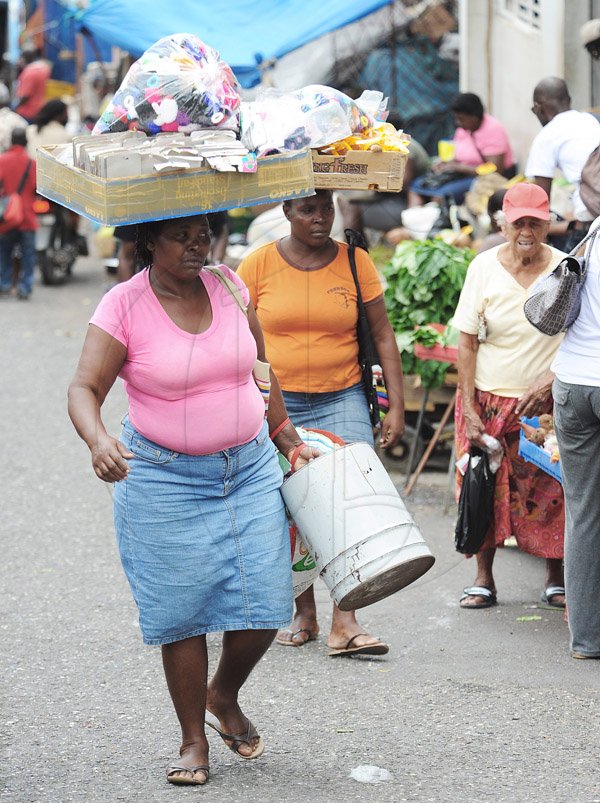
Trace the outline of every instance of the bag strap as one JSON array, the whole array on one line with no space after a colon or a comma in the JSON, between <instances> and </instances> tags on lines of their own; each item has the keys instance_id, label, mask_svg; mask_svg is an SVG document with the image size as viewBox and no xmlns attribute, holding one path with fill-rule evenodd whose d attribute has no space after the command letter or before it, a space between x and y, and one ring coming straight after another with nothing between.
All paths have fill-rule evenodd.
<instances>
[{"instance_id":1,"label":"bag strap","mask_svg":"<svg viewBox=\"0 0 600 803\"><path fill-rule=\"evenodd\" d=\"M16 192L19 196L23 190L29 174L32 163L31 158L28 162L22 177L17 188Z\"/></svg>"},{"instance_id":2,"label":"bag strap","mask_svg":"<svg viewBox=\"0 0 600 803\"><path fill-rule=\"evenodd\" d=\"M581 280L584 281L587 271L587 262L596 237L600 229L600 222L595 228L590 230L584 238L569 252L568 257L576 256L575 255L584 245L586 246L585 251L581 260Z\"/></svg>"},{"instance_id":3,"label":"bag strap","mask_svg":"<svg viewBox=\"0 0 600 803\"><path fill-rule=\"evenodd\" d=\"M253 367L253 374L254 380L259 389L265 405L265 417L266 419L269 407L271 385L270 370L270 363L261 360L257 358ZM230 279L216 266L206 266L202 269L211 273L233 297L243 313L248 319L248 309L244 302L240 289L237 284Z\"/></svg>"},{"instance_id":4,"label":"bag strap","mask_svg":"<svg viewBox=\"0 0 600 803\"><path fill-rule=\"evenodd\" d=\"M373 342L370 328L362 295L359 281L357 271L355 255L356 245L348 245L348 257L353 278L355 283L357 294L358 317L357 324L357 333L359 348L359 357L367 361L371 366L379 361Z\"/></svg>"},{"instance_id":5,"label":"bag strap","mask_svg":"<svg viewBox=\"0 0 600 803\"><path fill-rule=\"evenodd\" d=\"M470 131L469 130L471 141L480 158L482 159L482 163L486 163L488 161L487 157L483 154L477 144L474 136L474 132Z\"/></svg>"},{"instance_id":6,"label":"bag strap","mask_svg":"<svg viewBox=\"0 0 600 803\"><path fill-rule=\"evenodd\" d=\"M594 239L600 230L600 222L595 228L590 230L582 240L569 252L568 256L575 256L578 251L589 241ZM586 249L587 253L590 249L592 244L591 242Z\"/></svg>"},{"instance_id":7,"label":"bag strap","mask_svg":"<svg viewBox=\"0 0 600 803\"><path fill-rule=\"evenodd\" d=\"M218 279L218 280L228 291L235 300L246 317L248 317L248 312L246 304L244 302L240 289L235 282L230 279L216 266L205 266L203 269L209 272Z\"/></svg>"}]
</instances>

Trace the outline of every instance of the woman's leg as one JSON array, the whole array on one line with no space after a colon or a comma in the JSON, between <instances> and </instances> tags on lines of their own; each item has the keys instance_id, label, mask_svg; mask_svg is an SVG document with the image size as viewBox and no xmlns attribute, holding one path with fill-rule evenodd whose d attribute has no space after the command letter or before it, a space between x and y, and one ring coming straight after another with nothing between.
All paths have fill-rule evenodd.
<instances>
[{"instance_id":1,"label":"woman's leg","mask_svg":"<svg viewBox=\"0 0 600 803\"><path fill-rule=\"evenodd\" d=\"M208 744L205 733L204 718L206 705L208 664L207 657L206 636L198 636L162 646L163 665L168 687L182 731L182 741L180 749L181 760L177 765L193 767L208 763ZM201 781L205 773L199 771L194 774L194 779ZM175 772L174 776L187 776L186 772Z\"/></svg>"},{"instance_id":2,"label":"woman's leg","mask_svg":"<svg viewBox=\"0 0 600 803\"><path fill-rule=\"evenodd\" d=\"M302 646L308 641L315 640L319 632L319 627L317 621L317 615L315 598L314 593L314 588L312 585L296 598L295 603L296 608L294 618L289 628L278 632L277 637L278 643L294 646Z\"/></svg>"},{"instance_id":3,"label":"woman's leg","mask_svg":"<svg viewBox=\"0 0 600 803\"><path fill-rule=\"evenodd\" d=\"M496 596L496 591L492 568L496 549L485 549L476 554L477 566L477 574L473 585L489 589ZM460 602L460 606L464 608L475 607L480 607L487 602L489 603L489 599L485 597L477 595L471 595Z\"/></svg>"},{"instance_id":4,"label":"woman's leg","mask_svg":"<svg viewBox=\"0 0 600 803\"><path fill-rule=\"evenodd\" d=\"M546 589L552 586L559 587L564 587L564 569L562 559L556 558L546 558ZM564 606L566 600L565 595L554 594L556 595L552 595L552 603L556 606Z\"/></svg>"},{"instance_id":5,"label":"woman's leg","mask_svg":"<svg viewBox=\"0 0 600 803\"><path fill-rule=\"evenodd\" d=\"M315 587L311 586L296 598L296 610L294 619L289 629L279 631L277 638L278 642L298 646L302 646L307 642L315 639L319 632L314 591ZM337 605L333 602L332 621L330 633L327 643L330 648L336 650L346 648L351 639L353 648L364 647L381 643L378 638L365 633L358 622L354 611L341 611Z\"/></svg>"},{"instance_id":6,"label":"woman's leg","mask_svg":"<svg viewBox=\"0 0 600 803\"><path fill-rule=\"evenodd\" d=\"M341 391L319 394L302 394L305 399L298 401L299 394L283 393L287 409L294 423L307 427L313 427L334 433L348 443L363 441L374 447L373 431L363 388L361 383ZM290 629L279 633L278 642L284 641L299 646L316 637L318 630L314 590L312 586L296 598L296 614ZM351 644L356 648L381 643L377 638L365 633L359 624L353 611L341 611L334 602L332 616L332 625L327 645L332 649L345 649L353 636L358 636Z\"/></svg>"},{"instance_id":7,"label":"woman's leg","mask_svg":"<svg viewBox=\"0 0 600 803\"><path fill-rule=\"evenodd\" d=\"M334 602L333 607L331 631L327 643L331 650L343 650L350 647L353 649L367 647L374 645L381 645L380 640L372 635L365 633L363 628L359 625L354 611L341 611Z\"/></svg>"},{"instance_id":8,"label":"woman's leg","mask_svg":"<svg viewBox=\"0 0 600 803\"><path fill-rule=\"evenodd\" d=\"M265 653L275 637L276 630L247 630L225 632L223 636L223 648L218 667L209 685L206 701L206 706L218 719L223 730L230 734L244 734L248 728L248 719L244 716L238 703L238 693L253 669ZM237 749L241 755L250 755L256 747L260 736L250 739L250 744L242 743Z\"/></svg>"}]
</instances>

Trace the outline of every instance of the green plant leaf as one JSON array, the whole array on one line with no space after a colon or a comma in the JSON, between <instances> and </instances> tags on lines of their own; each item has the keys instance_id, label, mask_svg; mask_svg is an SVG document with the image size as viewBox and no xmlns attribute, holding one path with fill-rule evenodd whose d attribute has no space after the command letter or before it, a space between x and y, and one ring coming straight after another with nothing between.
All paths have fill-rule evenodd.
<instances>
[{"instance_id":1,"label":"green plant leaf","mask_svg":"<svg viewBox=\"0 0 600 803\"><path fill-rule=\"evenodd\" d=\"M448 245L441 240L405 241L397 246L394 254L383 270L387 285L384 296L391 324L402 347L403 368L406 372L419 374L425 387L434 387L442 385L448 364L416 359L409 344L414 340L430 346L436 343L457 342L458 332L447 331L446 339L438 333L432 334L428 329L422 334L415 336L415 327L435 322L446 325L453 316L468 267L474 255L471 249L461 249Z\"/></svg>"}]
</instances>

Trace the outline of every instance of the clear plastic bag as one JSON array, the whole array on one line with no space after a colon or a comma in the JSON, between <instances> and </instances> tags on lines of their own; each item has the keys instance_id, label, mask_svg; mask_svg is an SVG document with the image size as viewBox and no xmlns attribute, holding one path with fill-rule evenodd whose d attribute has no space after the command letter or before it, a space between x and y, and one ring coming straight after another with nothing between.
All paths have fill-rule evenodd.
<instances>
[{"instance_id":1,"label":"clear plastic bag","mask_svg":"<svg viewBox=\"0 0 600 803\"><path fill-rule=\"evenodd\" d=\"M373 126L377 115L383 116L385 103L381 92L367 91L356 101L334 88L321 85L311 85L293 92L283 92L270 88L259 93L255 102L242 103L241 118L241 140L249 150L257 151L259 155L272 151L297 150L307 147L318 148L357 133L361 133Z\"/></svg>"},{"instance_id":2,"label":"clear plastic bag","mask_svg":"<svg viewBox=\"0 0 600 803\"><path fill-rule=\"evenodd\" d=\"M489 467L492 474L496 473L500 467L504 453L503 445L495 438L486 433L483 433L482 438L485 444L485 450L488 455Z\"/></svg>"},{"instance_id":3,"label":"clear plastic bag","mask_svg":"<svg viewBox=\"0 0 600 803\"><path fill-rule=\"evenodd\" d=\"M205 44L195 35L182 33L162 38L149 48L131 67L109 105L94 127L93 134L139 130L151 135L163 132L189 132L207 127L239 130L240 87L231 69L220 57L218 52Z\"/></svg>"},{"instance_id":4,"label":"clear plastic bag","mask_svg":"<svg viewBox=\"0 0 600 803\"><path fill-rule=\"evenodd\" d=\"M503 445L495 438L485 433L482 436L488 456L489 467L492 474L496 473L500 467L504 453ZM470 459L470 455L467 451L455 464L460 473L464 476L466 470Z\"/></svg>"}]
</instances>

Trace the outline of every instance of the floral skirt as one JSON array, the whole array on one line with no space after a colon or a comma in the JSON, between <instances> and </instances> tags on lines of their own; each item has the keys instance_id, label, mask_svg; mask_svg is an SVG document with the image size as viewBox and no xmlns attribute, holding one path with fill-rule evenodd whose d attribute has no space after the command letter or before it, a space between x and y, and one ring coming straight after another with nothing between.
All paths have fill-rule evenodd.
<instances>
[{"instance_id":1,"label":"floral skirt","mask_svg":"<svg viewBox=\"0 0 600 803\"><path fill-rule=\"evenodd\" d=\"M514 413L518 399L498 396L487 392L476 390L475 395L478 411L487 433L500 441L504 449L504 457L496 476L493 516L482 549L500 547L511 535L515 537L520 549L537 557L562 559L564 554L564 501L562 487L559 482L533 464L525 461L518 455L519 435L519 417ZM455 410L456 458L460 458L469 448L463 415L461 395L458 391ZM463 479L457 471L457 495ZM552 404L548 403L548 409L542 412L552 413Z\"/></svg>"}]
</instances>

